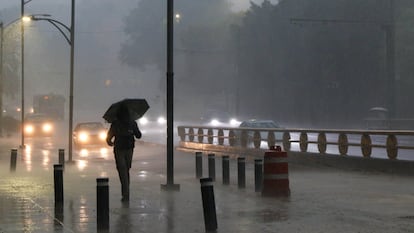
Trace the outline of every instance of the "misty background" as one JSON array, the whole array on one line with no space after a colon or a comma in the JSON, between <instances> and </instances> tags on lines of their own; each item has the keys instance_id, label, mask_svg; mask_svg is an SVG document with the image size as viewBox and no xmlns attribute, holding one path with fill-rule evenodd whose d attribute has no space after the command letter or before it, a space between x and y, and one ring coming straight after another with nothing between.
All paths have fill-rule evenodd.
<instances>
[{"instance_id":1,"label":"misty background","mask_svg":"<svg viewBox=\"0 0 414 233\"><path fill-rule=\"evenodd\" d=\"M384 107L391 110L394 118L412 120L414 113L410 105L414 96L411 90L414 86L412 62L414 58L412 40L414 33L410 25L414 17L414 4L407 0L299 0L265 1L175 0L175 12L179 14L174 25L174 56L175 120L196 123L207 110L223 111L242 120L252 118L274 120L287 127L319 127L362 128L371 107ZM76 5L74 99L74 121L102 121L102 115L110 104L124 98L146 98L151 106L150 112L165 113L166 83L166 1L142 0L124 0L116 2L108 0L77 0ZM69 45L55 28L45 21L36 21L25 26L25 85L26 113L30 110L33 95L50 93L61 94L68 98L69 92ZM16 107L20 106L20 27L16 25L6 30L4 59L5 89L4 107L10 115ZM65 24L70 25L70 1L33 0L25 6L25 13L30 14L46 13ZM0 18L6 24L20 16L20 1L13 2L1 0ZM389 43L386 30L394 21L395 29L395 75L389 73Z\"/></svg>"}]
</instances>

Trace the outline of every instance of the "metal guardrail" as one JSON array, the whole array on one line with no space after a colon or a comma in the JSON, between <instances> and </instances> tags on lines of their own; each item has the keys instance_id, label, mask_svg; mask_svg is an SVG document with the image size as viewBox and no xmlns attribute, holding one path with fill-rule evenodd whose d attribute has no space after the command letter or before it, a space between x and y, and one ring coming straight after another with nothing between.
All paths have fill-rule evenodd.
<instances>
[{"instance_id":1,"label":"metal guardrail","mask_svg":"<svg viewBox=\"0 0 414 233\"><path fill-rule=\"evenodd\" d=\"M296 149L301 152L309 152L310 145L316 145L318 154L326 154L328 146L337 148L337 151L330 150L329 154L349 155L349 147L359 147L363 157L371 157L374 148L379 148L385 150L386 156L390 159L397 159L399 151L404 150L414 150L414 131L406 130L353 130L331 129L313 129L291 128L242 128L220 127L196 126L178 126L178 134L182 142L224 146L225 147L234 147L259 149L263 146L263 142L267 142L268 147L277 145L281 145L285 151L293 151L292 145L296 143L300 146Z\"/></svg>"}]
</instances>

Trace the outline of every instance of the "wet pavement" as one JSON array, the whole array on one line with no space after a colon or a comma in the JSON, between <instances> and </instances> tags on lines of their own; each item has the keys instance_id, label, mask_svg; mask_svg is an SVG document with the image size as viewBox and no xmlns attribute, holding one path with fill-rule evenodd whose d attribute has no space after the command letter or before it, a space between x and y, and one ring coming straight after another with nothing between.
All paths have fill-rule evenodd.
<instances>
[{"instance_id":1,"label":"wet pavement","mask_svg":"<svg viewBox=\"0 0 414 233\"><path fill-rule=\"evenodd\" d=\"M135 151L131 174L131 199L129 205L121 203L120 186L111 151L105 156L91 153L88 157L74 156L74 164L66 164L64 174L64 204L62 214L54 209L53 164L58 163L58 151L34 150L27 156L19 149L16 171L10 172L10 149L1 144L0 153L0 233L19 232L97 232L96 177L109 177L109 232L119 233L140 232L165 232L172 233L205 232L200 185L199 180L195 178L195 157L193 153L175 151L175 183L180 184L180 191L162 191L161 184L166 184L166 151L164 146L152 144L139 144ZM214 185L218 227L217 232L238 233L304 232L308 233L333 232L365 233L414 232L414 183L412 177L391 175L381 173L348 171L325 167L311 167L289 164L289 177L291 193L290 198L263 198L261 194L254 191L254 164L246 163L246 188L240 189L237 185L237 167L236 160L231 160L230 167L231 172L230 185L222 185L221 158L216 158L216 181ZM207 156L203 155L203 175L207 176Z\"/></svg>"}]
</instances>

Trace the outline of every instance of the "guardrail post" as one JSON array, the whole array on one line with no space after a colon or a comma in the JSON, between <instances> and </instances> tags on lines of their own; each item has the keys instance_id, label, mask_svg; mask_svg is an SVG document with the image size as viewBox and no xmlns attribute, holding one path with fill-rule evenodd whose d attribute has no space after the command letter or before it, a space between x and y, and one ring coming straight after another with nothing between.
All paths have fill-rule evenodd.
<instances>
[{"instance_id":1,"label":"guardrail post","mask_svg":"<svg viewBox=\"0 0 414 233\"><path fill-rule=\"evenodd\" d=\"M97 178L96 181L97 181L97 185L96 189L97 193L97 225L98 229L109 229L109 178Z\"/></svg>"},{"instance_id":2,"label":"guardrail post","mask_svg":"<svg viewBox=\"0 0 414 233\"><path fill-rule=\"evenodd\" d=\"M229 185L230 181L230 171L229 160L229 156L227 155L223 155L225 156L222 156L222 169L223 184L225 185Z\"/></svg>"},{"instance_id":3,"label":"guardrail post","mask_svg":"<svg viewBox=\"0 0 414 233\"><path fill-rule=\"evenodd\" d=\"M245 159L244 157L240 157L237 159L238 169L238 187L241 188L245 188L246 184L245 179Z\"/></svg>"},{"instance_id":4,"label":"guardrail post","mask_svg":"<svg viewBox=\"0 0 414 233\"><path fill-rule=\"evenodd\" d=\"M195 155L196 161L195 159L196 173L196 178L201 178L202 176L202 152L196 152Z\"/></svg>"},{"instance_id":5,"label":"guardrail post","mask_svg":"<svg viewBox=\"0 0 414 233\"><path fill-rule=\"evenodd\" d=\"M256 159L254 160L255 164L255 192L261 192L262 188L263 178L263 160L261 159Z\"/></svg>"},{"instance_id":6,"label":"guardrail post","mask_svg":"<svg viewBox=\"0 0 414 233\"><path fill-rule=\"evenodd\" d=\"M60 163L63 167L64 169L65 161L65 156L64 149L60 149L58 150L59 160L59 165Z\"/></svg>"},{"instance_id":7,"label":"guardrail post","mask_svg":"<svg viewBox=\"0 0 414 233\"><path fill-rule=\"evenodd\" d=\"M59 205L63 204L64 199L63 186L63 165L59 164L55 164L54 167L54 183L55 205Z\"/></svg>"},{"instance_id":8,"label":"guardrail post","mask_svg":"<svg viewBox=\"0 0 414 233\"><path fill-rule=\"evenodd\" d=\"M17 149L11 149L11 153L10 166L10 171L13 172L16 170L17 156Z\"/></svg>"},{"instance_id":9,"label":"guardrail post","mask_svg":"<svg viewBox=\"0 0 414 233\"><path fill-rule=\"evenodd\" d=\"M213 179L211 178L204 178L200 179L201 186L201 190L203 206L204 220L205 224L205 228L207 232L211 231L215 231L217 228L217 221L216 214L215 201L214 194Z\"/></svg>"},{"instance_id":10,"label":"guardrail post","mask_svg":"<svg viewBox=\"0 0 414 233\"><path fill-rule=\"evenodd\" d=\"M209 173L209 177L212 178L213 181L215 181L215 154L208 154L208 165Z\"/></svg>"}]
</instances>

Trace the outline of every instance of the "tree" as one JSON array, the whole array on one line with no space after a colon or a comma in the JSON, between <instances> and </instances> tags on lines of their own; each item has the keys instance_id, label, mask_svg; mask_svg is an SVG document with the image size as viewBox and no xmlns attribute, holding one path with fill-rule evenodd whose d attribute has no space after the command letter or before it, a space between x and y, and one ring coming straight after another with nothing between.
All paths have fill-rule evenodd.
<instances>
[{"instance_id":1,"label":"tree","mask_svg":"<svg viewBox=\"0 0 414 233\"><path fill-rule=\"evenodd\" d=\"M20 23L16 22L4 28L3 37L4 38L3 45L3 85L2 87L3 95L11 98L15 98L18 93L19 86L20 64ZM9 8L0 12L4 25L13 20L13 13L17 12L17 9L13 8Z\"/></svg>"},{"instance_id":2,"label":"tree","mask_svg":"<svg viewBox=\"0 0 414 233\"><path fill-rule=\"evenodd\" d=\"M125 19L125 32L128 36L128 40L123 44L120 53L120 58L122 62L128 65L142 69L149 65L154 65L158 66L160 70L164 70L166 45L166 1L141 0L138 5ZM224 0L205 1L199 0L183 0L179 1L175 1L175 11L179 14L181 18L175 22L175 38L181 38L181 33L192 29L187 28L208 27L222 21L230 12L228 3ZM185 42L181 45L176 45L181 48L181 46L191 46L191 42L198 40L177 39L178 43Z\"/></svg>"},{"instance_id":3,"label":"tree","mask_svg":"<svg viewBox=\"0 0 414 233\"><path fill-rule=\"evenodd\" d=\"M175 106L179 109L180 107L187 108L191 105L195 111L203 111L203 107L212 104L220 104L224 103L222 94L226 96L233 81L230 77L233 67L229 62L228 57L234 52L229 49L230 38L228 32L233 20L229 5L226 0L213 0L209 1L197 0L175 0L175 12L181 16L174 23L174 64L176 88L177 97L179 104ZM144 69L149 66L156 66L161 72L166 69L166 1L141 0L138 5L125 19L125 31L129 39L123 44L120 53L120 58L123 63L133 67ZM165 90L165 81L160 79L160 91ZM223 110L227 106L218 106Z\"/></svg>"},{"instance_id":4,"label":"tree","mask_svg":"<svg viewBox=\"0 0 414 233\"><path fill-rule=\"evenodd\" d=\"M330 119L334 119L340 123L361 121L368 106L376 102L384 101L383 95L378 96L377 93L384 93L385 82L383 73L384 67L385 34L381 27L384 20L384 0L362 1L352 1L346 0L331 1L327 0L301 1L284 0L275 5L265 0L261 5L253 4L244 18L239 33L235 38L239 37L242 54L238 59L238 63L241 68L242 80L249 87L259 91L259 98L269 104L276 101L279 106L275 109L267 109L267 115L273 115L277 118L290 119L293 113L296 122L302 122L312 124L323 123ZM259 101L254 99L247 99L249 108ZM292 18L299 18L306 19L298 23L293 23ZM379 92L371 93L372 88Z\"/></svg>"}]
</instances>

